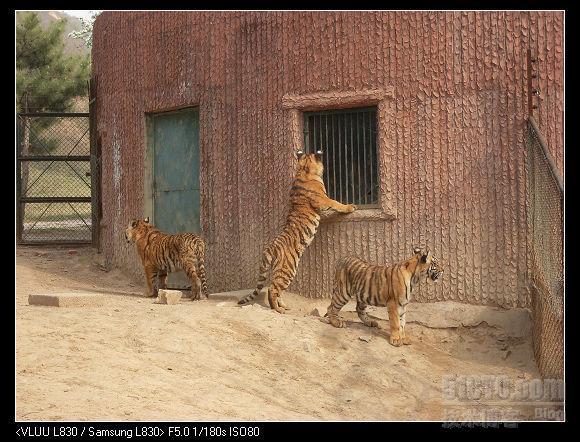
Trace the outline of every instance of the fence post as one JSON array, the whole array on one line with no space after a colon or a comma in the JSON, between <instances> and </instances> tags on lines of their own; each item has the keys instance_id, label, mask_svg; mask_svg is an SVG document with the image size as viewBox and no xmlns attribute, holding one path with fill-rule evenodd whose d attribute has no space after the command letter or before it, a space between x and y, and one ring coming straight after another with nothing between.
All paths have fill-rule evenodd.
<instances>
[{"instance_id":1,"label":"fence post","mask_svg":"<svg viewBox=\"0 0 580 442\"><path fill-rule=\"evenodd\" d=\"M100 239L100 221L101 217L100 210L100 164L101 156L100 141L97 136L96 115L96 79L93 75L89 81L89 127L90 149L91 191L91 206L92 218L91 222L92 230L92 239L93 247L97 247L98 251L101 252Z\"/></svg>"}]
</instances>

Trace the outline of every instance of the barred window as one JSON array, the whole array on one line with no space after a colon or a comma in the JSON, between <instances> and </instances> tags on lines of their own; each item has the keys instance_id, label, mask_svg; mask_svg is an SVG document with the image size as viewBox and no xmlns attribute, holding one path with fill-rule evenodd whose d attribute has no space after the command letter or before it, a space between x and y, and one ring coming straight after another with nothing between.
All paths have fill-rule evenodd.
<instances>
[{"instance_id":1,"label":"barred window","mask_svg":"<svg viewBox=\"0 0 580 442\"><path fill-rule=\"evenodd\" d=\"M354 204L358 206L379 207L377 152L377 107L372 107L363 108L332 110L304 113L304 140L305 152L310 153L322 150L325 169L323 177L328 196L344 204Z\"/></svg>"}]
</instances>

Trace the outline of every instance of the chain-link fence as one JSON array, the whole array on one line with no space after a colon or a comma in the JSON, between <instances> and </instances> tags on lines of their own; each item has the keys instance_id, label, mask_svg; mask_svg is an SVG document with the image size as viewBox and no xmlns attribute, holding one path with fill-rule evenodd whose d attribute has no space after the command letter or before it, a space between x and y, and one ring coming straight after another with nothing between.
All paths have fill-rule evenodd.
<instances>
[{"instance_id":1,"label":"chain-link fence","mask_svg":"<svg viewBox=\"0 0 580 442\"><path fill-rule=\"evenodd\" d=\"M533 339L535 356L541 373L546 378L563 378L564 348L563 333L563 304L564 286L563 263L563 183L547 149L546 144L534 120L530 118L526 129L525 140L527 168L527 188L529 263L530 276L529 280L532 299Z\"/></svg>"},{"instance_id":2,"label":"chain-link fence","mask_svg":"<svg viewBox=\"0 0 580 442\"><path fill-rule=\"evenodd\" d=\"M45 114L19 113L17 120L18 125L17 168L17 210L18 242L23 244L56 243L83 243L92 241L91 177L89 122L89 113L57 113Z\"/></svg>"}]
</instances>

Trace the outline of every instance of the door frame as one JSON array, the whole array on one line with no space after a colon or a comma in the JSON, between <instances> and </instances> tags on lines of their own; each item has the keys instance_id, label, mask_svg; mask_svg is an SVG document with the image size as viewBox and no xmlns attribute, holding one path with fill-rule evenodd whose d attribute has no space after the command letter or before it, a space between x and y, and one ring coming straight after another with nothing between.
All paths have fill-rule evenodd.
<instances>
[{"instance_id":1,"label":"door frame","mask_svg":"<svg viewBox=\"0 0 580 442\"><path fill-rule=\"evenodd\" d=\"M199 126L200 119L199 115L200 109L198 105L190 105L181 107L164 110L145 112L145 143L143 192L143 218L149 217L151 223L155 225L154 194L154 175L155 167L154 160L155 156L154 147L154 118L161 115L166 115L180 112L186 110L197 110L198 114L198 141L198 145L200 160L199 169L200 167L200 181L201 179L201 129ZM202 229L201 214L201 188L200 191L200 234Z\"/></svg>"}]
</instances>

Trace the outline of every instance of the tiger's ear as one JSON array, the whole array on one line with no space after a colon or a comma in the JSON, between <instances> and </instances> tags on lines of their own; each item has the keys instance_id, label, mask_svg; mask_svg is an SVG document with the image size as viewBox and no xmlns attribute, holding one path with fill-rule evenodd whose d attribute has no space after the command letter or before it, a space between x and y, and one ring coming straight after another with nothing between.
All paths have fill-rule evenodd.
<instances>
[{"instance_id":1,"label":"tiger's ear","mask_svg":"<svg viewBox=\"0 0 580 442\"><path fill-rule=\"evenodd\" d=\"M147 223L149 223L149 217L147 217L143 220Z\"/></svg>"},{"instance_id":2,"label":"tiger's ear","mask_svg":"<svg viewBox=\"0 0 580 442\"><path fill-rule=\"evenodd\" d=\"M299 149L301 150L296 150L295 153L295 158L298 159L299 159L302 154L303 154L303 150Z\"/></svg>"},{"instance_id":3,"label":"tiger's ear","mask_svg":"<svg viewBox=\"0 0 580 442\"><path fill-rule=\"evenodd\" d=\"M426 254L423 254L422 258L421 256L421 260L424 264L425 263L430 259L432 255L430 251L428 250Z\"/></svg>"},{"instance_id":4,"label":"tiger's ear","mask_svg":"<svg viewBox=\"0 0 580 442\"><path fill-rule=\"evenodd\" d=\"M414 247L413 249L413 253L416 255L420 254L422 253L420 248L418 247Z\"/></svg>"}]
</instances>

